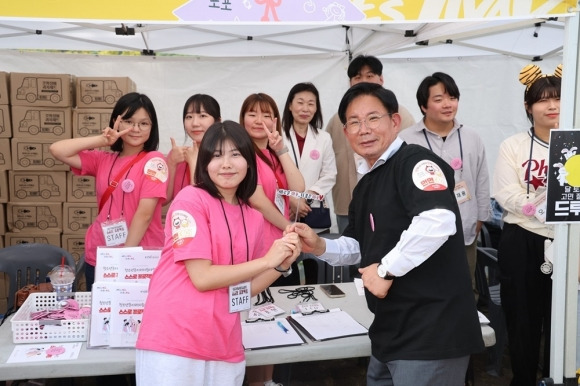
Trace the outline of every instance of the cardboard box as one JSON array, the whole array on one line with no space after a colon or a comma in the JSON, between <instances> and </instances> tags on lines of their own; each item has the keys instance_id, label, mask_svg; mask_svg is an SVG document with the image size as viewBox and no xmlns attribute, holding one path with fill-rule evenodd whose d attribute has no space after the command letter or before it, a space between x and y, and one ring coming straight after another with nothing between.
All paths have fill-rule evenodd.
<instances>
[{"instance_id":1,"label":"cardboard box","mask_svg":"<svg viewBox=\"0 0 580 386\"><path fill-rule=\"evenodd\" d=\"M19 106L12 106L11 110L12 122L12 128L13 137L18 138L37 139L50 139L54 141L63 139L72 138L72 108L55 108L41 107Z\"/></svg>"},{"instance_id":2,"label":"cardboard box","mask_svg":"<svg viewBox=\"0 0 580 386\"><path fill-rule=\"evenodd\" d=\"M0 138L12 138L12 126L10 116L10 109L8 105L0 105Z\"/></svg>"},{"instance_id":3,"label":"cardboard box","mask_svg":"<svg viewBox=\"0 0 580 386\"><path fill-rule=\"evenodd\" d=\"M73 138L101 135L103 129L109 126L110 117L113 109L73 109L73 115L72 134Z\"/></svg>"},{"instance_id":4,"label":"cardboard box","mask_svg":"<svg viewBox=\"0 0 580 386\"><path fill-rule=\"evenodd\" d=\"M76 106L79 108L99 108L112 109L120 97L130 92L136 91L136 84L128 77L78 77L76 80Z\"/></svg>"},{"instance_id":5,"label":"cardboard box","mask_svg":"<svg viewBox=\"0 0 580 386\"><path fill-rule=\"evenodd\" d=\"M0 204L0 235L4 235L5 234L7 230L6 211L6 204L2 204L4 203Z\"/></svg>"},{"instance_id":6,"label":"cardboard box","mask_svg":"<svg viewBox=\"0 0 580 386\"><path fill-rule=\"evenodd\" d=\"M16 73L12 72L10 75L10 103L14 106L34 106L57 107L72 107L74 99L74 77L69 74L51 74L29 73Z\"/></svg>"},{"instance_id":7,"label":"cardboard box","mask_svg":"<svg viewBox=\"0 0 580 386\"><path fill-rule=\"evenodd\" d=\"M43 200L54 202L62 202L66 201L66 172L45 172L23 171L9 171L9 178L10 202L26 202L33 201L37 202Z\"/></svg>"},{"instance_id":8,"label":"cardboard box","mask_svg":"<svg viewBox=\"0 0 580 386\"><path fill-rule=\"evenodd\" d=\"M0 171L0 203L4 203L8 202L9 194L8 173L7 171L1 170Z\"/></svg>"},{"instance_id":9,"label":"cardboard box","mask_svg":"<svg viewBox=\"0 0 580 386\"><path fill-rule=\"evenodd\" d=\"M0 105L8 105L10 102L10 97L8 85L9 74L6 72L1 72L0 70Z\"/></svg>"},{"instance_id":10,"label":"cardboard box","mask_svg":"<svg viewBox=\"0 0 580 386\"><path fill-rule=\"evenodd\" d=\"M9 231L14 232L42 231L53 232L62 232L63 227L62 214L62 203L54 203L48 202L38 203L32 203L28 202L20 203L9 202L7 205L7 227Z\"/></svg>"},{"instance_id":11,"label":"cardboard box","mask_svg":"<svg viewBox=\"0 0 580 386\"><path fill-rule=\"evenodd\" d=\"M21 244L35 243L48 244L55 245L60 247L61 243L61 234L58 232L43 232L38 231L34 232L6 232L5 238L6 246L11 246Z\"/></svg>"},{"instance_id":12,"label":"cardboard box","mask_svg":"<svg viewBox=\"0 0 580 386\"><path fill-rule=\"evenodd\" d=\"M12 169L12 161L10 141L9 139L0 139L0 170L8 170Z\"/></svg>"},{"instance_id":13,"label":"cardboard box","mask_svg":"<svg viewBox=\"0 0 580 386\"><path fill-rule=\"evenodd\" d=\"M82 202L89 203L96 203L96 195L95 178L92 176L76 175L69 171L67 174L67 184L66 182L67 190L66 201L74 203Z\"/></svg>"},{"instance_id":14,"label":"cardboard box","mask_svg":"<svg viewBox=\"0 0 580 386\"><path fill-rule=\"evenodd\" d=\"M31 171L66 171L71 170L69 166L54 158L50 153L49 148L53 141L45 139L30 140L22 138L13 138L11 142L12 166L12 170Z\"/></svg>"},{"instance_id":15,"label":"cardboard box","mask_svg":"<svg viewBox=\"0 0 580 386\"><path fill-rule=\"evenodd\" d=\"M67 250L73 257L76 263L78 263L85 252L85 235L81 234L69 234L63 233L61 238L62 242L61 244L63 249Z\"/></svg>"},{"instance_id":16,"label":"cardboard box","mask_svg":"<svg viewBox=\"0 0 580 386\"><path fill-rule=\"evenodd\" d=\"M63 216L64 222L63 233L72 234L85 234L88 228L95 220L98 214L98 208L97 203L71 203L65 202L63 205Z\"/></svg>"}]
</instances>

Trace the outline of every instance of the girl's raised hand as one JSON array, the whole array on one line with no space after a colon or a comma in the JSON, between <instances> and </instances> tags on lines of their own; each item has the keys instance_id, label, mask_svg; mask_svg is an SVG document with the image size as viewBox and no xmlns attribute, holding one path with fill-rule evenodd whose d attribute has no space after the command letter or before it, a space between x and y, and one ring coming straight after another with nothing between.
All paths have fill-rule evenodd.
<instances>
[{"instance_id":1,"label":"girl's raised hand","mask_svg":"<svg viewBox=\"0 0 580 386\"><path fill-rule=\"evenodd\" d=\"M270 148L276 152L277 151L281 150L284 146L284 144L282 138L276 129L277 125L277 118L273 118L273 127L271 131L267 126L265 122L262 122L263 127L268 136L269 144Z\"/></svg>"},{"instance_id":2,"label":"girl's raised hand","mask_svg":"<svg viewBox=\"0 0 580 386\"><path fill-rule=\"evenodd\" d=\"M122 130L120 130L122 118L120 114L116 119L114 123L113 128L107 127L103 129L102 134L106 141L106 146L110 146L114 144L118 139L132 130L132 127Z\"/></svg>"}]
</instances>

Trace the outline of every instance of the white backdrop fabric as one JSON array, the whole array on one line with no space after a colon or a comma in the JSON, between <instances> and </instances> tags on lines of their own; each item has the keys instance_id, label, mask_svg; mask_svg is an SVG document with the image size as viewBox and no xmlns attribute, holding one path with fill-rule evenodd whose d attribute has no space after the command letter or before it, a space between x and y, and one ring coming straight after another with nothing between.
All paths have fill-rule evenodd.
<instances>
[{"instance_id":1,"label":"white backdrop fabric","mask_svg":"<svg viewBox=\"0 0 580 386\"><path fill-rule=\"evenodd\" d=\"M277 101L279 109L283 109L289 89L298 82L313 82L319 90L325 124L336 111L341 98L349 86L347 74L348 57L344 55L287 56L242 58L202 58L86 55L34 53L6 50L0 52L0 71L16 72L66 73L78 76L129 76L136 82L138 91L146 94L152 99L159 117L161 133L160 151L167 153L170 148L170 137L176 138L177 143L184 143L186 138L182 123L183 104L189 96L195 93L208 93L219 101L222 111L222 118L238 121L240 105L250 93L265 92ZM422 116L416 102L416 89L423 78L437 70L453 76L461 92L458 119L464 126L476 129L485 143L490 173L493 172L499 145L508 136L529 128L523 105L524 86L518 81L519 71L530 61L503 55L490 56L393 59L383 59L385 87L393 90L401 103L419 120ZM544 73L552 73L561 61L561 57L553 57L537 63Z\"/></svg>"}]
</instances>

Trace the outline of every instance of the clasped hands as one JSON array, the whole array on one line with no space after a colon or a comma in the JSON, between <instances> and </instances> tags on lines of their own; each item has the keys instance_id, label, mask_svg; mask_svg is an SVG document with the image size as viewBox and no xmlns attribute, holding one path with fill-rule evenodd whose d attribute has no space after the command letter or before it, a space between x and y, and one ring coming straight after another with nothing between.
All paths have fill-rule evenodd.
<instances>
[{"instance_id":1,"label":"clasped hands","mask_svg":"<svg viewBox=\"0 0 580 386\"><path fill-rule=\"evenodd\" d=\"M322 255L326 250L326 241L315 233L307 224L301 223L293 223L288 225L285 231L285 234L295 233L299 235L302 246L302 251L308 253L312 253L317 256ZM376 263L363 268L359 268L364 287L375 296L379 298L385 298L392 285L395 280L386 280L379 276L377 269L378 264Z\"/></svg>"}]
</instances>

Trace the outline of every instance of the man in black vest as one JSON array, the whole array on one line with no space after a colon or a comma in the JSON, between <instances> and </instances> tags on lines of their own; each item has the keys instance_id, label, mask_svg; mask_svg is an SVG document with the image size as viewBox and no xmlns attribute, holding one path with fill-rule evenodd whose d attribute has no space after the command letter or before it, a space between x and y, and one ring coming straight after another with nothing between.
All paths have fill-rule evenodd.
<instances>
[{"instance_id":1,"label":"man in black vest","mask_svg":"<svg viewBox=\"0 0 580 386\"><path fill-rule=\"evenodd\" d=\"M454 171L446 162L429 150L417 145L407 145L398 136L401 120L395 95L378 84L362 83L349 88L339 105L339 117L344 126L344 133L354 151L366 160L357 172L364 175L355 187L349 209L349 224L340 238L335 240L322 239L305 224L290 225L303 238L303 251L312 253L332 265L347 265L359 263L368 306L375 316L369 331L372 347L372 354L367 373L367 386L463 385L470 355L483 350L484 346L471 288L471 282L465 254L460 214L454 192Z\"/></svg>"}]
</instances>

